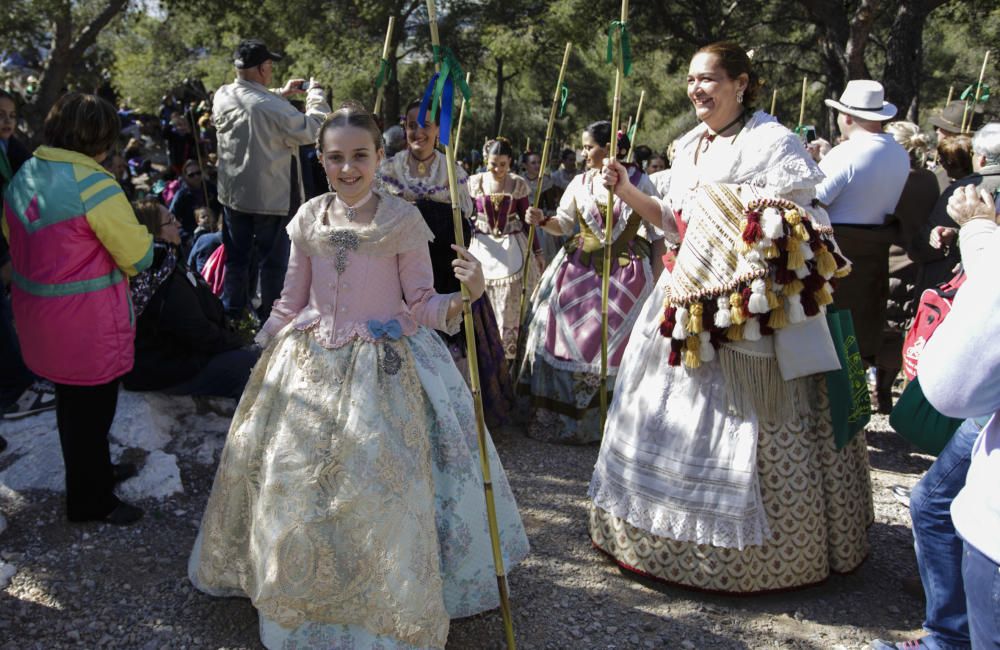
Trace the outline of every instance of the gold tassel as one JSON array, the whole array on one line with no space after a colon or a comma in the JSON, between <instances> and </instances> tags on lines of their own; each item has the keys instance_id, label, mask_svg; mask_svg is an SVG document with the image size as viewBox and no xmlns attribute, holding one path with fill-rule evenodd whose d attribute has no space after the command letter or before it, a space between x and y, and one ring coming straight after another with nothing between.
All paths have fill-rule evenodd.
<instances>
[{"instance_id":1,"label":"gold tassel","mask_svg":"<svg viewBox=\"0 0 1000 650\"><path fill-rule=\"evenodd\" d=\"M817 262L817 271L825 278L831 277L837 272L835 259L825 244L821 244L815 254Z\"/></svg>"},{"instance_id":2,"label":"gold tassel","mask_svg":"<svg viewBox=\"0 0 1000 650\"><path fill-rule=\"evenodd\" d=\"M782 292L784 296L790 296L795 295L801 293L804 288L804 285L802 281L796 278L791 282L787 285L785 285Z\"/></svg>"},{"instance_id":3,"label":"gold tassel","mask_svg":"<svg viewBox=\"0 0 1000 650\"><path fill-rule=\"evenodd\" d=\"M689 307L689 318L687 326L688 333L694 335L700 334L703 330L702 324L703 316L703 304L699 302L694 302Z\"/></svg>"},{"instance_id":4,"label":"gold tassel","mask_svg":"<svg viewBox=\"0 0 1000 650\"><path fill-rule=\"evenodd\" d=\"M686 345L685 360L684 358L685 365L691 368L697 368L701 366L700 351L700 338L697 336L692 336L687 339Z\"/></svg>"},{"instance_id":5,"label":"gold tassel","mask_svg":"<svg viewBox=\"0 0 1000 650\"><path fill-rule=\"evenodd\" d=\"M773 310L781 305L781 302L776 293L769 289L766 293L767 301L768 299L769 310Z\"/></svg>"},{"instance_id":6,"label":"gold tassel","mask_svg":"<svg viewBox=\"0 0 1000 650\"><path fill-rule=\"evenodd\" d=\"M776 244L772 244L765 249L764 254L765 259L776 259L781 254Z\"/></svg>"},{"instance_id":7,"label":"gold tassel","mask_svg":"<svg viewBox=\"0 0 1000 650\"><path fill-rule=\"evenodd\" d=\"M790 270L796 270L805 267L805 261L804 256L800 247L801 245L798 240L794 238L789 238L788 247L787 251L788 255L788 261L787 268Z\"/></svg>"},{"instance_id":8,"label":"gold tassel","mask_svg":"<svg viewBox=\"0 0 1000 650\"><path fill-rule=\"evenodd\" d=\"M809 241L810 237L808 231L802 223L800 223L792 227L797 237L803 241Z\"/></svg>"},{"instance_id":9,"label":"gold tassel","mask_svg":"<svg viewBox=\"0 0 1000 650\"><path fill-rule=\"evenodd\" d=\"M843 278L849 275L852 270L852 266L844 266L836 271L834 274L834 277L839 278Z\"/></svg>"},{"instance_id":10,"label":"gold tassel","mask_svg":"<svg viewBox=\"0 0 1000 650\"><path fill-rule=\"evenodd\" d=\"M785 328L788 324L787 316L782 303L771 309L767 325L774 330Z\"/></svg>"},{"instance_id":11,"label":"gold tassel","mask_svg":"<svg viewBox=\"0 0 1000 650\"><path fill-rule=\"evenodd\" d=\"M822 287L813 294L816 301L819 306L824 306L832 303L833 301L832 295L830 293L826 288L826 284Z\"/></svg>"},{"instance_id":12,"label":"gold tassel","mask_svg":"<svg viewBox=\"0 0 1000 650\"><path fill-rule=\"evenodd\" d=\"M790 226L794 227L801 224L801 214L795 209L788 209L783 215L785 220Z\"/></svg>"},{"instance_id":13,"label":"gold tassel","mask_svg":"<svg viewBox=\"0 0 1000 650\"><path fill-rule=\"evenodd\" d=\"M746 321L743 311L743 301L741 293L734 293L730 295L731 316L731 320L734 325L741 325Z\"/></svg>"},{"instance_id":14,"label":"gold tassel","mask_svg":"<svg viewBox=\"0 0 1000 650\"><path fill-rule=\"evenodd\" d=\"M735 324L730 326L727 330L726 335L727 339L734 342L743 340L743 323L737 325Z\"/></svg>"}]
</instances>

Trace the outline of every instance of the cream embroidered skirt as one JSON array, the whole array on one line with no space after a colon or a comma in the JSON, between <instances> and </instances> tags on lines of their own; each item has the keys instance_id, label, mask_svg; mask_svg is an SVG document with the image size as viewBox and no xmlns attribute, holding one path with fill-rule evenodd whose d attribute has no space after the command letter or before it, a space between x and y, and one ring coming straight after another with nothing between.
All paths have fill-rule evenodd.
<instances>
[{"instance_id":1,"label":"cream embroidered skirt","mask_svg":"<svg viewBox=\"0 0 1000 650\"><path fill-rule=\"evenodd\" d=\"M831 573L855 570L868 553L867 528L874 519L867 451L863 432L841 450L835 450L825 381L821 376L797 380L806 398L789 410L795 414L778 422L739 416L732 411L718 359L692 371L667 365L668 341L658 333L663 277L646 304L624 354L590 491L589 530L593 544L625 568L676 584L712 591L746 593L795 588L822 581Z\"/></svg>"},{"instance_id":2,"label":"cream embroidered skirt","mask_svg":"<svg viewBox=\"0 0 1000 650\"><path fill-rule=\"evenodd\" d=\"M235 415L188 569L194 586L214 596L248 596L260 613L261 639L268 648L444 648L450 619L467 616L499 606L488 532L471 395L441 340L426 328L397 341L366 342L359 339L335 350L320 346L309 332L286 328L260 358ZM508 569L526 556L529 545L506 477L490 441L489 450L505 564Z\"/></svg>"}]
</instances>

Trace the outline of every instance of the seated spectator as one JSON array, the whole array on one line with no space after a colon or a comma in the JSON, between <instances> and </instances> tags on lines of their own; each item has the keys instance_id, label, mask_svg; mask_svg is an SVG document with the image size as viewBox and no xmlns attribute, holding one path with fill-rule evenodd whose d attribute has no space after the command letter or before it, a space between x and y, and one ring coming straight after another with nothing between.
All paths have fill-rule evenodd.
<instances>
[{"instance_id":1,"label":"seated spectator","mask_svg":"<svg viewBox=\"0 0 1000 650\"><path fill-rule=\"evenodd\" d=\"M131 291L137 322L134 368L122 380L126 389L137 391L159 391L177 395L239 397L260 352L259 348L247 345L226 321L221 303L200 276L190 270L179 256L180 232L178 221L158 202L147 200L135 204L136 215L154 237L153 266L131 280Z\"/></svg>"},{"instance_id":2,"label":"seated spectator","mask_svg":"<svg viewBox=\"0 0 1000 650\"><path fill-rule=\"evenodd\" d=\"M102 164L105 169L113 175L125 193L127 199L131 202L136 199L136 189L132 180L132 174L123 154L119 153L111 153Z\"/></svg>"},{"instance_id":3,"label":"seated spectator","mask_svg":"<svg viewBox=\"0 0 1000 650\"><path fill-rule=\"evenodd\" d=\"M202 215L199 219L199 226L195 232L194 243L188 258L188 266L201 274L204 266L209 258L222 243L221 222L209 210L202 208L195 212ZM204 227L202 224L204 219Z\"/></svg>"},{"instance_id":4,"label":"seated spectator","mask_svg":"<svg viewBox=\"0 0 1000 650\"><path fill-rule=\"evenodd\" d=\"M645 170L647 175L651 175L657 172L668 169L668 164L664 155L657 153L649 157Z\"/></svg>"},{"instance_id":5,"label":"seated spectator","mask_svg":"<svg viewBox=\"0 0 1000 650\"><path fill-rule=\"evenodd\" d=\"M188 160L184 162L180 181L175 192L166 204L171 213L178 219L181 225L181 233L182 241L187 245L191 244L197 225L195 214L197 209L208 207L215 214L221 214L221 207L218 202L216 186L203 178L203 173L197 161L193 160ZM206 205L206 193L208 201Z\"/></svg>"}]
</instances>

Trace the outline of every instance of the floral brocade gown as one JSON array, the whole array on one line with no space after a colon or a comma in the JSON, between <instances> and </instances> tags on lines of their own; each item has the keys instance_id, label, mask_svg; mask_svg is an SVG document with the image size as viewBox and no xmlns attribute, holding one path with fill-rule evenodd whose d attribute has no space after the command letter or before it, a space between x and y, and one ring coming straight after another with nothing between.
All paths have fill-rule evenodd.
<instances>
[{"instance_id":1,"label":"floral brocade gown","mask_svg":"<svg viewBox=\"0 0 1000 650\"><path fill-rule=\"evenodd\" d=\"M269 648L380 650L444 648L450 619L467 616L499 606L486 515L472 396L443 342L429 327L454 331L458 323L446 320L447 298L434 293L426 241L431 235L416 209L399 199L379 193L379 206L371 226L332 228L323 220L331 194L306 203L289 225L292 247L285 289L263 330L276 334L256 366L233 420L188 569L196 587L215 596L248 596L259 612L261 640ZM492 473L505 567L511 568L527 555L528 543L506 476L490 440L486 449Z\"/></svg>"}]
</instances>

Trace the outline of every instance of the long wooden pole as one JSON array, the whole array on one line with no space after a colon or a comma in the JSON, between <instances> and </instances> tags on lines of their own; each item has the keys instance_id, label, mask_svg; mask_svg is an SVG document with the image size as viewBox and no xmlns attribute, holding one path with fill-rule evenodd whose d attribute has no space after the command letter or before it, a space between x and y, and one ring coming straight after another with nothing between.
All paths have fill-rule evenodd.
<instances>
[{"instance_id":1,"label":"long wooden pole","mask_svg":"<svg viewBox=\"0 0 1000 650\"><path fill-rule=\"evenodd\" d=\"M974 120L975 109L978 102L989 57L990 50L986 50L983 62L973 98L971 104L967 103L965 111L963 115L963 124L962 133L970 133L972 129L972 124ZM966 124L966 114L968 114L968 124Z\"/></svg>"},{"instance_id":2,"label":"long wooden pole","mask_svg":"<svg viewBox=\"0 0 1000 650\"><path fill-rule=\"evenodd\" d=\"M454 141L453 147L457 155L461 155L460 140L467 102L463 94L460 107L459 117L453 141ZM471 80L471 72L467 72L465 79L467 86Z\"/></svg>"},{"instance_id":3,"label":"long wooden pole","mask_svg":"<svg viewBox=\"0 0 1000 650\"><path fill-rule=\"evenodd\" d=\"M474 402L481 471L483 479L488 525L507 645L509 650L516 649L513 623L498 527L491 471L487 451L486 430L476 347L474 325L471 308L471 297L467 286L462 282L461 289L467 357L469 369L470 387ZM456 242L465 245L455 168L454 149L449 145L445 145L446 162L449 182L449 190ZM434 0L426 0L432 41L435 48L440 47ZM440 61L435 61L436 67L440 73Z\"/></svg>"},{"instance_id":4,"label":"long wooden pole","mask_svg":"<svg viewBox=\"0 0 1000 650\"><path fill-rule=\"evenodd\" d=\"M607 212L604 225L604 253L602 275L601 316L602 321L601 338L600 405L601 409L600 426L603 435L607 414L608 406L607 378L608 374L608 309L610 281L612 234L614 229L614 189L609 187L607 201ZM624 60L620 37L617 42L617 60L612 111L609 158L613 161L617 159L618 141L617 135L620 117L621 89L624 73ZM627 26L628 12L628 0L622 0L620 22Z\"/></svg>"},{"instance_id":5,"label":"long wooden pole","mask_svg":"<svg viewBox=\"0 0 1000 650\"><path fill-rule=\"evenodd\" d=\"M770 115L775 116L777 96L777 89L775 88L772 93L772 98L770 108Z\"/></svg>"},{"instance_id":6,"label":"long wooden pole","mask_svg":"<svg viewBox=\"0 0 1000 650\"><path fill-rule=\"evenodd\" d=\"M807 84L807 78L805 75L803 78L800 105L800 109L798 121L798 127L803 126L804 120L804 115L806 102Z\"/></svg>"},{"instance_id":7,"label":"long wooden pole","mask_svg":"<svg viewBox=\"0 0 1000 650\"><path fill-rule=\"evenodd\" d=\"M553 97L541 154L541 160L533 204L533 207L538 208L541 201L544 175L548 166L551 141L555 122L561 97L561 91L570 55L572 44L567 42ZM522 269L518 335L517 354L521 354L523 338L527 325L525 319L527 305L528 273L530 259L536 233L536 226L530 225L528 231L526 247L524 252Z\"/></svg>"},{"instance_id":8,"label":"long wooden pole","mask_svg":"<svg viewBox=\"0 0 1000 650\"><path fill-rule=\"evenodd\" d=\"M388 61L389 51L392 36L395 24L395 16L390 16L382 53L382 61ZM385 77L377 90L373 114L380 115L385 92L385 86L388 82L388 69ZM383 64L380 61L380 66Z\"/></svg>"},{"instance_id":9,"label":"long wooden pole","mask_svg":"<svg viewBox=\"0 0 1000 650\"><path fill-rule=\"evenodd\" d=\"M948 108L947 107L951 102L953 97L954 89L954 85L950 85L949 90L944 108Z\"/></svg>"},{"instance_id":10,"label":"long wooden pole","mask_svg":"<svg viewBox=\"0 0 1000 650\"><path fill-rule=\"evenodd\" d=\"M645 90L643 89L640 94L634 121L635 130L632 132L632 125L630 125L626 132L631 132L633 136L632 140L630 143L630 148L627 159L627 162L634 162L635 158L636 139L633 135L637 134L642 113L645 95Z\"/></svg>"}]
</instances>

